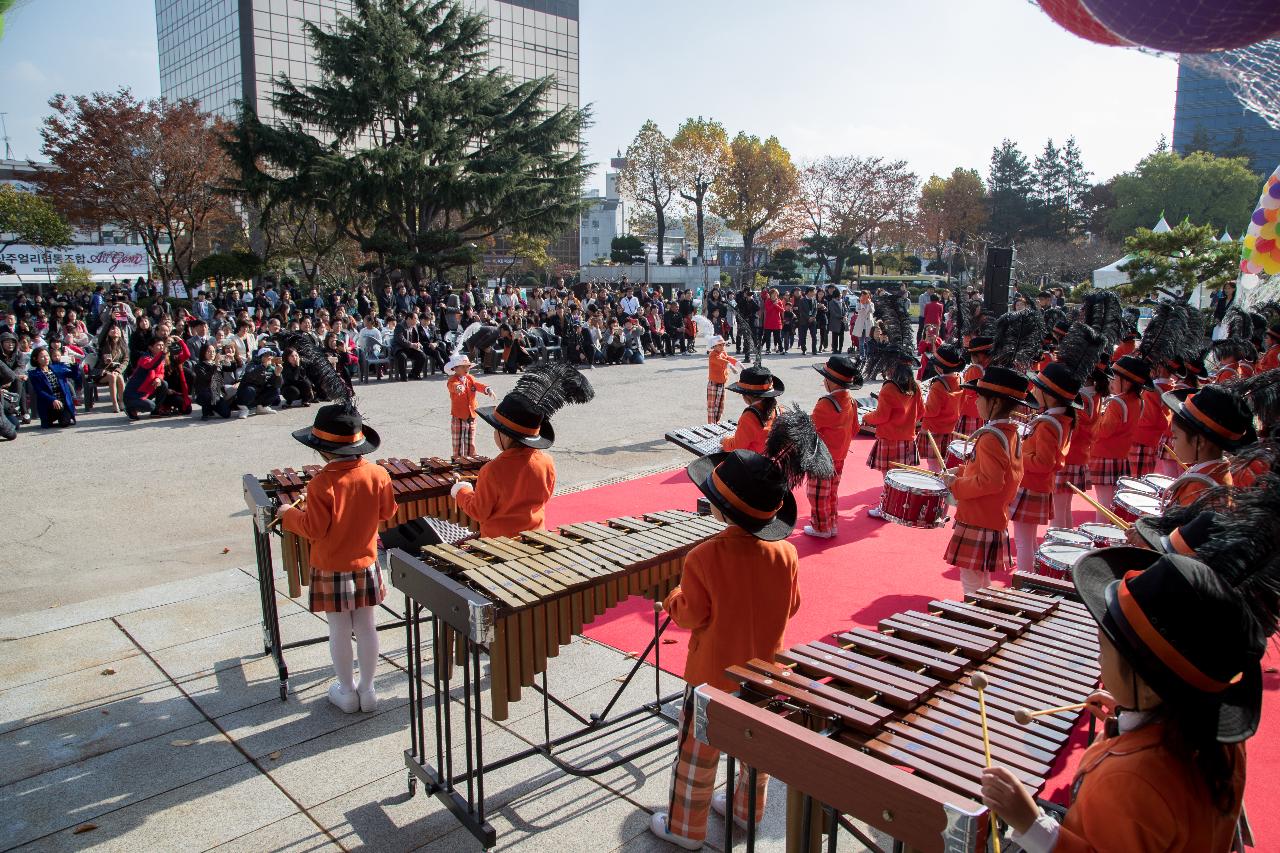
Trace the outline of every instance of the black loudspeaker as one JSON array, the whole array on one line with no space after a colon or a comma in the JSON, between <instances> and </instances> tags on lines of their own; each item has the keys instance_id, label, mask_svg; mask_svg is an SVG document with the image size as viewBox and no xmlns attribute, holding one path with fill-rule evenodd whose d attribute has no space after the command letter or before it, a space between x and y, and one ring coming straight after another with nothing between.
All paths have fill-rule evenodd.
<instances>
[{"instance_id":1,"label":"black loudspeaker","mask_svg":"<svg viewBox=\"0 0 1280 853\"><path fill-rule=\"evenodd\" d=\"M987 248L984 276L984 308L999 316L1008 312L1010 305L1010 287L1013 256L1013 249L992 246Z\"/></svg>"}]
</instances>

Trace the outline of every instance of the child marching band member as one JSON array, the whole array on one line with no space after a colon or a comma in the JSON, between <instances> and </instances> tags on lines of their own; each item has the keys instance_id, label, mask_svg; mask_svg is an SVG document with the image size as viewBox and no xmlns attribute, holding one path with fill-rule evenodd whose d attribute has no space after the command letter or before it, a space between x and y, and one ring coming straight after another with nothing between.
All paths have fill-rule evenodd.
<instances>
[{"instance_id":1,"label":"child marching band member","mask_svg":"<svg viewBox=\"0 0 1280 853\"><path fill-rule=\"evenodd\" d=\"M1252 329L1252 320L1247 314L1233 307L1228 309L1223 324L1226 328L1227 336L1213 342L1210 346L1210 353L1219 364L1211 381L1218 384L1245 377L1243 363L1257 356L1256 350L1248 339Z\"/></svg>"},{"instance_id":2,"label":"child marching band member","mask_svg":"<svg viewBox=\"0 0 1280 853\"><path fill-rule=\"evenodd\" d=\"M1146 362L1132 356L1124 356L1112 364L1110 384L1111 395L1104 403L1095 430L1090 475L1099 503L1106 508L1112 505L1117 479L1129 475L1129 452L1133 438L1133 432L1141 414L1142 400L1139 391L1150 386L1149 367ZM1099 511L1096 518L1100 523L1108 520Z\"/></svg>"},{"instance_id":3,"label":"child marching band member","mask_svg":"<svg viewBox=\"0 0 1280 853\"><path fill-rule=\"evenodd\" d=\"M1021 483L1010 509L1018 569L1025 572L1033 571L1038 526L1050 522L1058 513L1057 480L1066 467L1071 448L1076 442L1077 410L1084 410L1088 404L1081 397L1082 374L1095 364L1102 352L1104 341L1094 330L1083 323L1075 323L1058 344L1059 359L1030 377L1030 391L1042 413L1030 422L1031 431L1023 443L1024 470ZM1067 496L1065 513L1069 528L1070 500Z\"/></svg>"},{"instance_id":4,"label":"child marching band member","mask_svg":"<svg viewBox=\"0 0 1280 853\"><path fill-rule=\"evenodd\" d=\"M876 399L876 408L862 419L864 423L876 427L875 440L867 460L868 467L881 471L890 471L894 462L912 465L919 465L916 440L916 424L923 409L922 393L914 377L915 357L899 355L888 368L890 372ZM867 510L870 517L884 519L877 505Z\"/></svg>"},{"instance_id":5,"label":"child marching band member","mask_svg":"<svg viewBox=\"0 0 1280 853\"><path fill-rule=\"evenodd\" d=\"M1090 471L1095 432L1110 381L1109 366L1105 353L1106 343L1101 341L1099 354L1096 358L1092 369L1083 379L1079 396L1080 408L1075 413L1075 422L1063 467L1055 475L1053 527L1074 528L1071 506L1075 494L1069 486L1073 485L1086 493L1091 486Z\"/></svg>"},{"instance_id":6,"label":"child marching band member","mask_svg":"<svg viewBox=\"0 0 1280 853\"><path fill-rule=\"evenodd\" d=\"M984 336L972 337L967 350L971 362L964 370L962 376L962 384L970 384L976 382L982 375L989 360L990 352L993 342L992 338ZM965 435L970 435L984 423L978 413L976 392L964 389L961 404L960 417L955 430Z\"/></svg>"},{"instance_id":7,"label":"child marching band member","mask_svg":"<svg viewBox=\"0 0 1280 853\"><path fill-rule=\"evenodd\" d=\"M1268 348L1262 356L1257 365L1257 372L1262 372L1280 367L1280 324L1272 324L1266 333L1266 341Z\"/></svg>"},{"instance_id":8,"label":"child marching band member","mask_svg":"<svg viewBox=\"0 0 1280 853\"><path fill-rule=\"evenodd\" d=\"M1013 840L1029 853L1097 850L1201 852L1233 850L1242 805L1246 773L1244 741L1257 731L1262 705L1262 656L1276 623L1275 598L1265 590L1275 584L1273 563L1261 554L1246 554L1244 559L1210 565L1179 554L1156 554L1144 549L1119 547L1093 551L1078 562L1072 574L1076 590L1099 629L1103 689L1089 696L1090 710L1107 721L1106 733L1086 750L1072 786L1072 802L1061 824L1044 814L1012 771L996 766L982 771L982 800L1013 829Z\"/></svg>"},{"instance_id":9,"label":"child marching band member","mask_svg":"<svg viewBox=\"0 0 1280 853\"><path fill-rule=\"evenodd\" d=\"M844 355L832 355L824 365L812 365L822 376L826 395L818 399L811 416L816 431L832 457L834 474L829 478L808 477L806 493L811 508L812 524L802 528L805 534L813 537L827 539L835 537L837 533L837 506L839 486L845 460L853 437L859 430L857 405L848 391L862 387L863 378L858 368L850 358Z\"/></svg>"},{"instance_id":10,"label":"child marching band member","mask_svg":"<svg viewBox=\"0 0 1280 853\"><path fill-rule=\"evenodd\" d=\"M928 386L921 418L921 430L917 437L917 452L919 457L925 460L928 468L936 472L941 470L942 465L933 453L930 438L944 454L955 430L965 392L961 387L961 379L958 372L962 366L962 359L959 351L952 345L939 345L929 359L929 369L937 373L926 382Z\"/></svg>"},{"instance_id":11,"label":"child marching band member","mask_svg":"<svg viewBox=\"0 0 1280 853\"><path fill-rule=\"evenodd\" d=\"M470 374L472 364L465 352L455 351L445 366L446 372L451 372L452 376L446 384L450 396L451 414L452 460L456 462L461 456L476 456L474 436L477 391L493 398L493 393L488 386L475 380Z\"/></svg>"},{"instance_id":12,"label":"child marching band member","mask_svg":"<svg viewBox=\"0 0 1280 853\"><path fill-rule=\"evenodd\" d=\"M759 658L770 660L782 650L785 627L800 605L797 551L786 539L793 529L798 514L792 488L803 475L825 480L833 474L830 457L804 413L795 408L780 413L767 440L766 456L742 449L698 458L687 467L688 475L710 502L712 515L728 525L723 531L692 549L686 557L680 585L662 603L676 624L693 632L683 676L687 684L680 714L677 755L672 772L667 809L654 812L649 826L654 835L687 850L700 849L707 833L709 808L723 814L731 807L737 824L746 826L750 796L754 796L757 820L764 816L767 776L759 773L754 791L748 789L748 768L740 766L733 805L726 803L724 793L713 795L720 751L703 743L694 735L694 689L704 683L727 691L737 688L725 675L725 668Z\"/></svg>"},{"instance_id":13,"label":"child marching band member","mask_svg":"<svg viewBox=\"0 0 1280 853\"><path fill-rule=\"evenodd\" d=\"M758 453L763 453L766 439L776 413L777 397L784 393L785 387L780 378L774 376L769 369L758 364L742 370L737 381L728 386L728 390L742 395L749 402L738 419L734 434L724 436L721 441L722 450L727 452L738 449L751 450Z\"/></svg>"},{"instance_id":14,"label":"child marching band member","mask_svg":"<svg viewBox=\"0 0 1280 853\"><path fill-rule=\"evenodd\" d=\"M1199 323L1199 317L1189 317L1191 310L1186 304L1166 301L1158 304L1137 348L1135 356L1150 365L1151 383L1141 391L1142 410L1134 429L1129 455L1130 477L1141 477L1155 471L1163 440L1169 430L1170 412L1161 402L1161 395L1171 388L1169 365L1183 356L1199 342L1200 334L1192 336L1189 332L1192 322Z\"/></svg>"},{"instance_id":15,"label":"child marching band member","mask_svg":"<svg viewBox=\"0 0 1280 853\"><path fill-rule=\"evenodd\" d=\"M1173 453L1188 466L1167 490L1166 505L1189 506L1203 491L1216 485L1232 485L1231 469L1226 454L1254 443L1257 437L1253 424L1253 415L1242 397L1230 387L1211 385L1193 392L1189 389L1162 394L1163 404L1172 414L1171 443Z\"/></svg>"},{"instance_id":16,"label":"child marching band member","mask_svg":"<svg viewBox=\"0 0 1280 853\"><path fill-rule=\"evenodd\" d=\"M529 368L497 406L477 409L477 415L494 428L494 439L500 454L482 467L474 486L466 482L455 483L450 492L459 508L478 523L482 537L513 536L523 531L544 529L545 506L554 491L556 476L553 458L543 451L554 444L555 435L549 418L565 405L587 403L594 397L594 391L584 376L571 366L561 363L548 363Z\"/></svg>"},{"instance_id":17,"label":"child marching band member","mask_svg":"<svg viewBox=\"0 0 1280 853\"><path fill-rule=\"evenodd\" d=\"M971 436L974 449L972 459L959 467L943 472L942 477L956 502L954 530L943 559L959 569L964 594L990 585L990 573L1008 570L1010 563L1009 508L1023 476L1022 442L1013 413L1020 407L1037 405L1029 398L1027 377L1012 369L992 364L980 379L968 386L978 394L978 410L988 422Z\"/></svg>"},{"instance_id":18,"label":"child marching band member","mask_svg":"<svg viewBox=\"0 0 1280 853\"><path fill-rule=\"evenodd\" d=\"M718 334L713 334L708 339L707 424L719 424L724 408L725 385L730 369L737 373L740 369L739 361L726 353L726 340Z\"/></svg>"},{"instance_id":19,"label":"child marching band member","mask_svg":"<svg viewBox=\"0 0 1280 853\"><path fill-rule=\"evenodd\" d=\"M1139 334L1136 327L1127 324L1121 336L1121 341L1115 348L1111 356L1111 361L1113 364L1121 358L1130 355L1135 352L1138 346Z\"/></svg>"},{"instance_id":20,"label":"child marching band member","mask_svg":"<svg viewBox=\"0 0 1280 853\"><path fill-rule=\"evenodd\" d=\"M337 680L328 689L328 700L345 713L375 711L378 702L373 684L378 656L376 609L387 593L377 558L378 524L395 516L396 508L390 474L383 468L361 458L377 449L381 441L376 431L364 424L349 393L340 393L345 384L335 373L330 381L320 380L325 392L342 401L319 408L312 426L294 431L292 437L319 452L327 464L307 483L305 506L284 506L277 511L281 527L310 541L310 610L327 618L331 659ZM360 682L355 682L353 664L358 658ZM310 358L308 363L323 375L324 368ZM354 659L350 640L354 632L357 650Z\"/></svg>"},{"instance_id":21,"label":"child marching band member","mask_svg":"<svg viewBox=\"0 0 1280 853\"><path fill-rule=\"evenodd\" d=\"M1277 457L1280 453L1280 443L1276 443L1280 435L1280 372L1274 369L1259 373L1248 379L1232 384L1231 389L1243 397L1255 417L1263 441L1242 448L1232 454L1232 480L1237 488L1249 488L1267 472L1277 470Z\"/></svg>"}]
</instances>

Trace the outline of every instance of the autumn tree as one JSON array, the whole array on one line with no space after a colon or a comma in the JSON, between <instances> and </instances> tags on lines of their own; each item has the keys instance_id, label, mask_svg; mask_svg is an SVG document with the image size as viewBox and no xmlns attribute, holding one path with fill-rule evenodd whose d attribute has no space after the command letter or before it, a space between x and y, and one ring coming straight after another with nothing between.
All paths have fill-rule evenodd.
<instances>
[{"instance_id":1,"label":"autumn tree","mask_svg":"<svg viewBox=\"0 0 1280 853\"><path fill-rule=\"evenodd\" d=\"M551 258L548 251L549 245L547 239L519 233L507 237L507 252L509 259L503 267L498 282L499 289L506 283L508 277L519 268L527 272L535 272L544 273L551 265Z\"/></svg>"},{"instance_id":2,"label":"autumn tree","mask_svg":"<svg viewBox=\"0 0 1280 853\"><path fill-rule=\"evenodd\" d=\"M620 171L617 182L620 193L652 214L657 246L657 263L662 264L664 260L667 209L676 191L676 157L670 141L652 119L642 125L637 135L626 151L626 166Z\"/></svg>"},{"instance_id":3,"label":"autumn tree","mask_svg":"<svg viewBox=\"0 0 1280 853\"><path fill-rule=\"evenodd\" d=\"M717 175L724 165L728 147L727 133L719 121L688 118L678 129L671 142L677 190L681 198L692 207L694 230L697 241L697 254L700 262L705 263L706 211L708 193Z\"/></svg>"},{"instance_id":4,"label":"autumn tree","mask_svg":"<svg viewBox=\"0 0 1280 853\"><path fill-rule=\"evenodd\" d=\"M236 230L237 216L224 191L232 168L221 147L227 131L225 123L200 111L195 101L139 100L126 88L112 94L97 93L71 98L58 94L49 103L54 112L46 118L42 129L43 151L56 168L38 173L37 180L72 221L97 224L110 221L137 235L166 287L173 278L189 283L194 262L215 248L213 238Z\"/></svg>"},{"instance_id":5,"label":"autumn tree","mask_svg":"<svg viewBox=\"0 0 1280 853\"><path fill-rule=\"evenodd\" d=\"M742 235L744 249L742 275L745 282L753 266L753 250L757 235L783 218L795 203L799 189L798 172L788 152L773 135L762 142L758 137L739 132L731 142L725 166L717 177L712 188L713 199L712 212L723 218L728 226Z\"/></svg>"},{"instance_id":6,"label":"autumn tree","mask_svg":"<svg viewBox=\"0 0 1280 853\"><path fill-rule=\"evenodd\" d=\"M990 196L990 217L988 226L995 239L1006 244L1030 235L1033 229L1034 189L1034 178L1030 164L1016 143L1005 138L993 151L991 159L987 185Z\"/></svg>"},{"instance_id":7,"label":"autumn tree","mask_svg":"<svg viewBox=\"0 0 1280 853\"><path fill-rule=\"evenodd\" d=\"M20 191L8 184L0 185L0 253L15 244L24 244L44 248L62 247L70 244L73 239L72 229L47 200L32 193Z\"/></svg>"}]
</instances>

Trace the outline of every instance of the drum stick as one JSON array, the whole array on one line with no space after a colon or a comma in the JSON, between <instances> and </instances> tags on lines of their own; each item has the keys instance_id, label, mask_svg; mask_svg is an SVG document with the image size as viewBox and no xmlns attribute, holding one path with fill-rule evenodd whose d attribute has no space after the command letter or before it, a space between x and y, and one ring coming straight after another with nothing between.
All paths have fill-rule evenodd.
<instances>
[{"instance_id":1,"label":"drum stick","mask_svg":"<svg viewBox=\"0 0 1280 853\"><path fill-rule=\"evenodd\" d=\"M1175 462L1185 471L1189 468L1188 464L1183 462L1177 455L1170 444L1166 442L1163 446L1164 448Z\"/></svg>"},{"instance_id":2,"label":"drum stick","mask_svg":"<svg viewBox=\"0 0 1280 853\"><path fill-rule=\"evenodd\" d=\"M970 678L971 685L977 690L980 718L980 723L984 757L986 767L991 767L991 755L989 734L984 691L987 686L987 680L981 672L974 672ZM1001 853L999 826L993 813L992 840L994 853Z\"/></svg>"},{"instance_id":3,"label":"drum stick","mask_svg":"<svg viewBox=\"0 0 1280 853\"><path fill-rule=\"evenodd\" d=\"M1122 529L1127 530L1131 528L1131 524L1122 519L1096 501L1072 483L1067 483L1074 492L1085 500L1097 510L1107 517L1112 523Z\"/></svg>"},{"instance_id":4,"label":"drum stick","mask_svg":"<svg viewBox=\"0 0 1280 853\"><path fill-rule=\"evenodd\" d=\"M936 476L937 473L925 468L897 462L890 462L891 466L902 469L925 474Z\"/></svg>"},{"instance_id":5,"label":"drum stick","mask_svg":"<svg viewBox=\"0 0 1280 853\"><path fill-rule=\"evenodd\" d=\"M276 516L268 526L267 530L271 529L281 522L281 516L277 514ZM305 494L300 496L288 506L291 507L295 507L305 499Z\"/></svg>"},{"instance_id":6,"label":"drum stick","mask_svg":"<svg viewBox=\"0 0 1280 853\"><path fill-rule=\"evenodd\" d=\"M1015 722L1021 725L1028 725L1034 717L1062 712L1077 711L1084 709L1088 703L1083 702L1051 708L1035 710L1023 709L1015 710L1014 716Z\"/></svg>"},{"instance_id":7,"label":"drum stick","mask_svg":"<svg viewBox=\"0 0 1280 853\"><path fill-rule=\"evenodd\" d=\"M924 431L930 445L932 451L941 469L945 470L947 467L943 456L931 432Z\"/></svg>"},{"instance_id":8,"label":"drum stick","mask_svg":"<svg viewBox=\"0 0 1280 853\"><path fill-rule=\"evenodd\" d=\"M956 432L953 433L953 438L957 440L965 441L969 441L971 437L970 435L963 434Z\"/></svg>"}]
</instances>

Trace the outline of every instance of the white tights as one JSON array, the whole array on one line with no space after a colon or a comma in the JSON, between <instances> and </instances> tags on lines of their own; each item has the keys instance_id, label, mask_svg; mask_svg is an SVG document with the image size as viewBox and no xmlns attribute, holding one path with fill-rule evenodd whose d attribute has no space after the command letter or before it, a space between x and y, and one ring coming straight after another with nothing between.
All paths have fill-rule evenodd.
<instances>
[{"instance_id":1,"label":"white tights","mask_svg":"<svg viewBox=\"0 0 1280 853\"><path fill-rule=\"evenodd\" d=\"M1115 484L1095 484L1096 496L1097 502L1110 510L1116 490ZM1100 512L1096 512L1096 521L1102 523L1110 523L1110 519Z\"/></svg>"},{"instance_id":2,"label":"white tights","mask_svg":"<svg viewBox=\"0 0 1280 853\"><path fill-rule=\"evenodd\" d=\"M1073 492L1059 493L1055 491L1053 498L1053 526L1059 528L1074 528L1071 507Z\"/></svg>"},{"instance_id":3,"label":"white tights","mask_svg":"<svg viewBox=\"0 0 1280 853\"><path fill-rule=\"evenodd\" d=\"M1038 525L1023 521L1013 521L1013 528L1017 570L1023 572L1032 572L1034 568L1034 559L1038 529Z\"/></svg>"},{"instance_id":4,"label":"white tights","mask_svg":"<svg viewBox=\"0 0 1280 853\"><path fill-rule=\"evenodd\" d=\"M347 691L354 689L366 691L372 687L379 651L376 627L376 607L366 606L350 611L338 613L332 612L326 614L329 632L329 643L332 661L338 682ZM359 663L360 681L358 686L354 683L353 660L351 638L353 631L356 638L356 647Z\"/></svg>"},{"instance_id":5,"label":"white tights","mask_svg":"<svg viewBox=\"0 0 1280 853\"><path fill-rule=\"evenodd\" d=\"M980 570L966 569L960 568L960 576L963 592L966 596L970 593L990 586L991 574Z\"/></svg>"}]
</instances>

